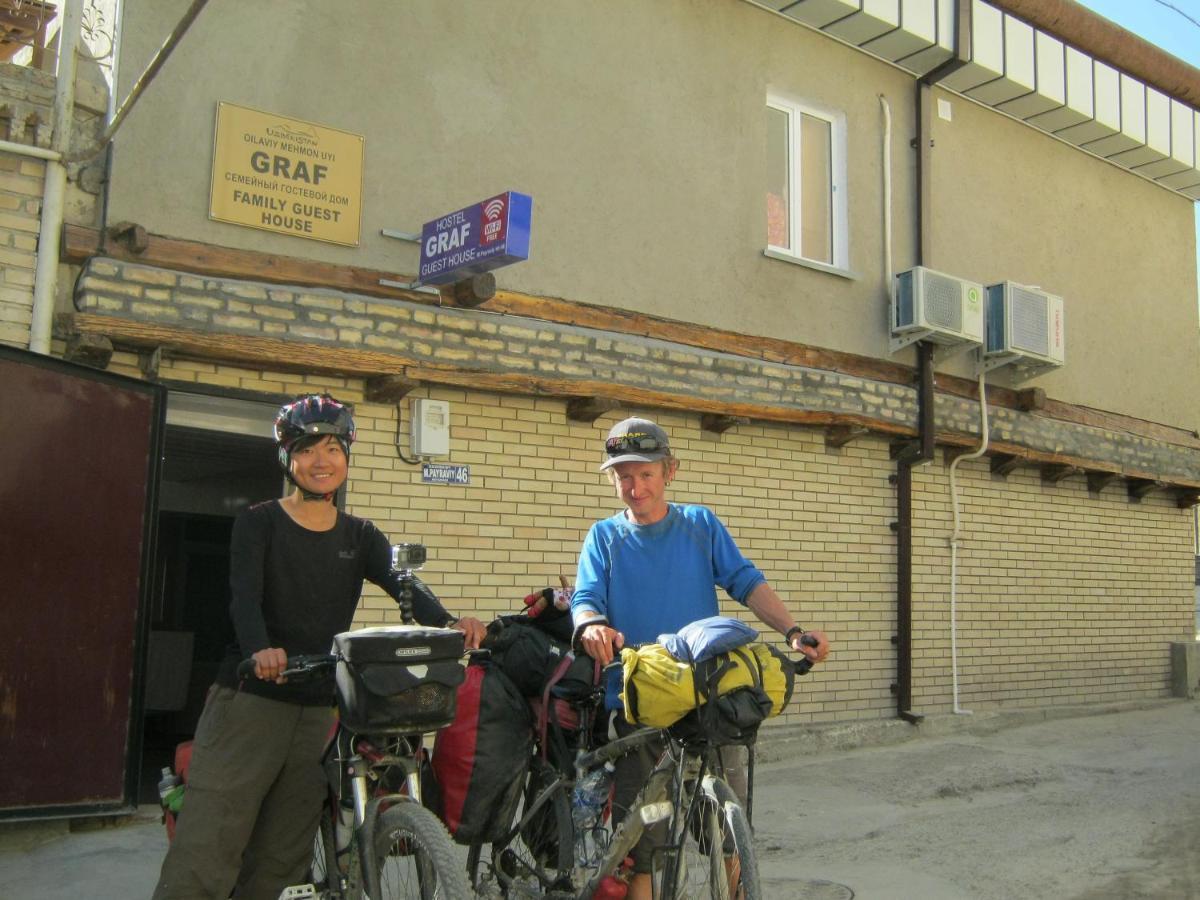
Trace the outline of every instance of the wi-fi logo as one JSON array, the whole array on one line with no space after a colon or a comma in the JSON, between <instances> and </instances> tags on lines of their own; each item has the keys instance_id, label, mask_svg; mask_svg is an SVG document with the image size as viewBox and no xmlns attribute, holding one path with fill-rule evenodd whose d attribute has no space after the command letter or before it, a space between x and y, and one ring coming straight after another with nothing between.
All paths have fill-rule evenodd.
<instances>
[{"instance_id":1,"label":"wi-fi logo","mask_svg":"<svg viewBox=\"0 0 1200 900\"><path fill-rule=\"evenodd\" d=\"M484 215L487 220L494 220L500 217L504 209L504 201L500 198L495 198L487 203L484 207Z\"/></svg>"}]
</instances>

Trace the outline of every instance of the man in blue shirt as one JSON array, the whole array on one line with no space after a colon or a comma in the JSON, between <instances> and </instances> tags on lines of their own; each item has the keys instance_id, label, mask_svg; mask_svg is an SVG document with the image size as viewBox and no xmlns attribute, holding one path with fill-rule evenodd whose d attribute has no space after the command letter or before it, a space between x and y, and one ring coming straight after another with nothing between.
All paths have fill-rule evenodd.
<instances>
[{"instance_id":1,"label":"man in blue shirt","mask_svg":"<svg viewBox=\"0 0 1200 900\"><path fill-rule=\"evenodd\" d=\"M784 635L788 644L817 663L825 658L830 647L823 632L803 630L757 568L743 556L720 520L704 506L668 503L665 492L679 469L665 431L651 420L630 417L611 428L605 446L607 458L602 465L626 510L591 526L582 548L571 605L578 647L607 666L622 646L656 641L660 634L676 632L691 622L720 613L715 587L720 586L736 601L748 607L763 623ZM618 761L613 815L618 821L639 790L654 758L627 756ZM636 874L631 884L630 900L650 896L649 855L640 845L634 854ZM800 643L806 633L816 640L815 648ZM610 688L609 707L620 705Z\"/></svg>"}]
</instances>

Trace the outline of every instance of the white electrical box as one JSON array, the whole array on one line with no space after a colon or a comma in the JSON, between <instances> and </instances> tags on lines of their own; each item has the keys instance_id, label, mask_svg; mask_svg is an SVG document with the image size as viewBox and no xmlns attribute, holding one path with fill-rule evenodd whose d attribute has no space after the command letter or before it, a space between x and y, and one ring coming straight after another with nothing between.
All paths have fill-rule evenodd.
<instances>
[{"instance_id":1,"label":"white electrical box","mask_svg":"<svg viewBox=\"0 0 1200 900\"><path fill-rule=\"evenodd\" d=\"M1011 365L1024 379L1063 366L1065 361L1064 312L1062 298L1039 289L1007 281L987 286L987 334L982 356L982 368L987 371L1002 365Z\"/></svg>"},{"instance_id":2,"label":"white electrical box","mask_svg":"<svg viewBox=\"0 0 1200 900\"><path fill-rule=\"evenodd\" d=\"M919 266L896 274L891 305L891 332L890 351L894 352L920 339L954 349L967 349L979 346L984 338L984 290L982 284L966 280Z\"/></svg>"},{"instance_id":3,"label":"white electrical box","mask_svg":"<svg viewBox=\"0 0 1200 900\"><path fill-rule=\"evenodd\" d=\"M425 399L415 399L412 404L411 433L411 451L414 456L423 457L449 455L450 445L450 405L448 401Z\"/></svg>"}]
</instances>

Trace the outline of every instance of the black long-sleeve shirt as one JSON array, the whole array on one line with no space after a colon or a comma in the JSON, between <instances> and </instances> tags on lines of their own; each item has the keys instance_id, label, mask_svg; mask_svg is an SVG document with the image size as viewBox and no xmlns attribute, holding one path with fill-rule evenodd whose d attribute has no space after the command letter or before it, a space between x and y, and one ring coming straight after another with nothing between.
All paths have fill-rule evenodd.
<instances>
[{"instance_id":1,"label":"black long-sleeve shirt","mask_svg":"<svg viewBox=\"0 0 1200 900\"><path fill-rule=\"evenodd\" d=\"M334 635L349 628L366 579L379 586L399 602L400 578L391 572L390 541L369 521L340 511L333 529L322 532L309 530L295 522L275 500L247 508L235 521L231 541L230 579L232 594L230 609L237 641L223 662L216 681L222 685L238 688L237 662L267 647L282 647L289 656L329 652ZM327 704L331 702L330 682L277 685L251 677L241 684L241 689L265 697L300 704ZM412 596L414 617L422 624L441 626L452 618L425 585L414 578Z\"/></svg>"}]
</instances>

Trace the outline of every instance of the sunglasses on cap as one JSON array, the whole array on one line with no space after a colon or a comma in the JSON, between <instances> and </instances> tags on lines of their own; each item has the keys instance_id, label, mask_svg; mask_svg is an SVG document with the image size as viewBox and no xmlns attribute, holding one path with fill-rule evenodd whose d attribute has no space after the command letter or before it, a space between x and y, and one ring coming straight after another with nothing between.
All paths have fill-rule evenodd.
<instances>
[{"instance_id":1,"label":"sunglasses on cap","mask_svg":"<svg viewBox=\"0 0 1200 900\"><path fill-rule=\"evenodd\" d=\"M634 452L650 453L669 450L667 443L649 434L630 433L623 435L607 438L605 446L606 451L609 456L614 456Z\"/></svg>"}]
</instances>

